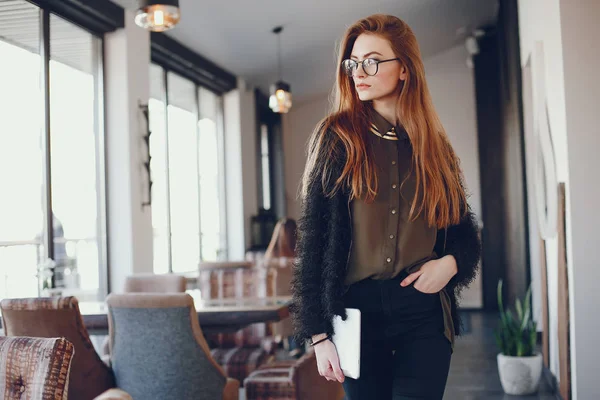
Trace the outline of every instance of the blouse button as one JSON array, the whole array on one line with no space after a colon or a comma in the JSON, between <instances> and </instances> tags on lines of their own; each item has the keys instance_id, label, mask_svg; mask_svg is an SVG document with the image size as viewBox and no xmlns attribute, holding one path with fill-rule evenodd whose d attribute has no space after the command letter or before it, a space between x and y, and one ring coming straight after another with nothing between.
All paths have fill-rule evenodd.
<instances>
[{"instance_id":1,"label":"blouse button","mask_svg":"<svg viewBox=\"0 0 600 400\"><path fill-rule=\"evenodd\" d=\"M397 184L393 184L392 187L394 189L398 188L397 187Z\"/></svg>"},{"instance_id":2,"label":"blouse button","mask_svg":"<svg viewBox=\"0 0 600 400\"><path fill-rule=\"evenodd\" d=\"M390 234L389 237L390 239L394 239L395 236L392 234Z\"/></svg>"},{"instance_id":3,"label":"blouse button","mask_svg":"<svg viewBox=\"0 0 600 400\"><path fill-rule=\"evenodd\" d=\"M386 260L388 264L389 263L392 261L391 258L388 257Z\"/></svg>"},{"instance_id":4,"label":"blouse button","mask_svg":"<svg viewBox=\"0 0 600 400\"><path fill-rule=\"evenodd\" d=\"M396 165L396 161L394 159L392 162L392 165Z\"/></svg>"},{"instance_id":5,"label":"blouse button","mask_svg":"<svg viewBox=\"0 0 600 400\"><path fill-rule=\"evenodd\" d=\"M396 214L396 209L392 209L391 212L392 214Z\"/></svg>"}]
</instances>

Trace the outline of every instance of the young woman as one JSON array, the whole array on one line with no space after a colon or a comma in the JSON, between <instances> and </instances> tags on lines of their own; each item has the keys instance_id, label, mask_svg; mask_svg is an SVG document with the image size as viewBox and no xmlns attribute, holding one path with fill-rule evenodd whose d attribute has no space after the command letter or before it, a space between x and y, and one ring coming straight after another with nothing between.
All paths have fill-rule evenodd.
<instances>
[{"instance_id":1,"label":"young woman","mask_svg":"<svg viewBox=\"0 0 600 400\"><path fill-rule=\"evenodd\" d=\"M480 245L475 219L468 204L459 163L433 105L426 83L424 68L415 34L401 19L386 15L374 15L356 22L348 29L341 44L336 86L336 108L316 128L309 143L308 158L302 182L302 208L292 289L294 298L292 308L297 339L307 341L314 346L320 376L343 383L348 399L441 399L445 388L454 338L460 331L457 309L457 296L475 277L480 254ZM333 316L346 317L345 308L361 309L361 377L356 380L344 377L340 369L337 350L331 341Z\"/></svg>"}]
</instances>

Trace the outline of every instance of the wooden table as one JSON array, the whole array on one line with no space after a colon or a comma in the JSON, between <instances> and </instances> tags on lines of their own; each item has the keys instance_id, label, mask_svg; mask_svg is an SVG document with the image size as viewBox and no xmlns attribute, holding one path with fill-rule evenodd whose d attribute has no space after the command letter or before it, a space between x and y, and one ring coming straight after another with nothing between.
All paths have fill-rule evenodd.
<instances>
[{"instance_id":1,"label":"wooden table","mask_svg":"<svg viewBox=\"0 0 600 400\"><path fill-rule=\"evenodd\" d=\"M227 332L235 332L253 323L268 322L275 322L289 317L290 296L283 297L253 298L206 300L196 300L195 305L200 326L205 333ZM108 306L102 302L81 302L79 305L84 323L90 334L99 335L108 334Z\"/></svg>"}]
</instances>

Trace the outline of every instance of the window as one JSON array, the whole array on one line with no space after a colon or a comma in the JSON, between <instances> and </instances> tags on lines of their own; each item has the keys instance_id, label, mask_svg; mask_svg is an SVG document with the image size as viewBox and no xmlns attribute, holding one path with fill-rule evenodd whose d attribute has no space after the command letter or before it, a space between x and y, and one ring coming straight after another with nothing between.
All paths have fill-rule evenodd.
<instances>
[{"instance_id":1,"label":"window","mask_svg":"<svg viewBox=\"0 0 600 400\"><path fill-rule=\"evenodd\" d=\"M270 181L271 183L269 161L270 157L269 148L269 141L268 128L267 124L261 124L260 129L260 153L262 180L262 208L266 210L271 210L271 188Z\"/></svg>"},{"instance_id":2,"label":"window","mask_svg":"<svg viewBox=\"0 0 600 400\"><path fill-rule=\"evenodd\" d=\"M273 218L286 216L285 202L284 175L282 141L281 114L273 113L268 106L268 97L258 90L255 91L257 127L257 141L256 152L258 161L257 165L259 213L267 211L267 214Z\"/></svg>"},{"instance_id":3,"label":"window","mask_svg":"<svg viewBox=\"0 0 600 400\"><path fill-rule=\"evenodd\" d=\"M0 86L5 95L0 98L0 184L4 190L0 202L0 298L35 296L57 289L77 294L86 298L96 298L105 291L103 275L106 270L103 244L105 237L103 173L103 136L101 132L101 51L102 39L57 16L24 1L12 0L0 5ZM50 266L50 259L54 268L37 271L42 265ZM49 32L43 38L39 32Z\"/></svg>"},{"instance_id":4,"label":"window","mask_svg":"<svg viewBox=\"0 0 600 400\"><path fill-rule=\"evenodd\" d=\"M224 208L222 199L223 173L221 166L221 143L222 133L220 128L221 100L217 95L172 72L168 72L153 63L150 67L151 85L151 98L149 102L150 122L150 144L152 187L152 213L154 237L154 271L158 273L195 271L201 260L214 261L225 258L226 247L224 227Z\"/></svg>"},{"instance_id":5,"label":"window","mask_svg":"<svg viewBox=\"0 0 600 400\"><path fill-rule=\"evenodd\" d=\"M43 92L39 84L41 71L41 60L39 46L39 33L40 19L38 8L24 1L12 3L12 8L0 8L0 85L3 94L0 98L0 185L4 190L0 200L0 298L22 296L38 296L36 269L45 251L43 239L39 234L44 230L42 201L44 152L42 148L43 102ZM17 30L18 25L31 34L21 36Z\"/></svg>"}]
</instances>

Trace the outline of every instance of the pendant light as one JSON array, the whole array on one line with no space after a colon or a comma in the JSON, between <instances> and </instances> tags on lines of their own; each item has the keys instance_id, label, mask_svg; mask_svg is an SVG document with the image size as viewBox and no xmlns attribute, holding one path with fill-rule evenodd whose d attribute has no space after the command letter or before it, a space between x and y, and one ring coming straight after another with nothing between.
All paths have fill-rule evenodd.
<instances>
[{"instance_id":1,"label":"pendant light","mask_svg":"<svg viewBox=\"0 0 600 400\"><path fill-rule=\"evenodd\" d=\"M135 19L136 24L141 27L156 32L162 32L172 28L180 21L180 15L179 0L138 0L139 7Z\"/></svg>"},{"instance_id":2,"label":"pendant light","mask_svg":"<svg viewBox=\"0 0 600 400\"><path fill-rule=\"evenodd\" d=\"M269 102L269 107L276 113L287 113L292 106L292 98L290 85L281 79L281 49L280 34L284 28L280 26L273 29L273 33L277 34L278 44L278 66L279 80L273 84L271 86Z\"/></svg>"}]
</instances>

